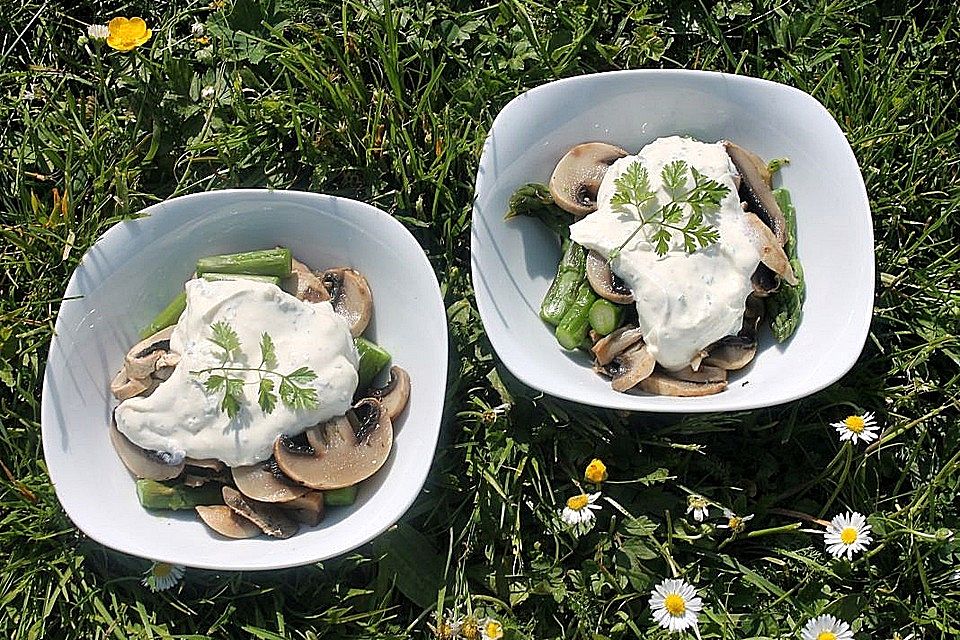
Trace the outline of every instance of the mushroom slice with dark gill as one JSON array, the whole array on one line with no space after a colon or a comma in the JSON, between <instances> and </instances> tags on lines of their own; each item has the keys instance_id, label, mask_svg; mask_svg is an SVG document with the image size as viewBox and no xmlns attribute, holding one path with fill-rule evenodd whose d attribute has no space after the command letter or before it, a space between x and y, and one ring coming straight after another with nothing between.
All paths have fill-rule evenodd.
<instances>
[{"instance_id":1,"label":"mushroom slice with dark gill","mask_svg":"<svg viewBox=\"0 0 960 640\"><path fill-rule=\"evenodd\" d=\"M596 293L606 299L619 304L628 304L634 301L633 292L627 287L623 281L612 272L609 261L598 252L592 249L588 254L586 264L586 272L589 283Z\"/></svg>"},{"instance_id":2,"label":"mushroom slice with dark gill","mask_svg":"<svg viewBox=\"0 0 960 640\"><path fill-rule=\"evenodd\" d=\"M639 328L632 325L625 325L618 328L606 336L600 339L593 345L592 350L598 365L605 366L611 362L615 357L642 340L642 334Z\"/></svg>"},{"instance_id":3,"label":"mushroom slice with dark gill","mask_svg":"<svg viewBox=\"0 0 960 640\"><path fill-rule=\"evenodd\" d=\"M220 534L232 539L243 539L255 537L261 533L261 528L248 519L239 515L232 509L225 505L211 505L209 506L196 506L195 510L203 522L210 528Z\"/></svg>"},{"instance_id":4,"label":"mushroom slice with dark gill","mask_svg":"<svg viewBox=\"0 0 960 640\"><path fill-rule=\"evenodd\" d=\"M277 439L274 446L274 456L281 470L294 481L312 488L324 490L341 488L355 484L374 474L384 463L389 455L393 440L393 426L388 414L375 399L368 398L361 401L344 416L334 418L305 432L309 447L298 447L292 440L282 437Z\"/></svg>"},{"instance_id":5,"label":"mushroom slice with dark gill","mask_svg":"<svg viewBox=\"0 0 960 640\"><path fill-rule=\"evenodd\" d=\"M727 371L723 368L705 365L700 365L695 371L689 366L683 369L676 371L671 371L670 375L679 380L700 383L708 383L725 382L727 379Z\"/></svg>"},{"instance_id":6,"label":"mushroom slice with dark gill","mask_svg":"<svg viewBox=\"0 0 960 640\"><path fill-rule=\"evenodd\" d=\"M391 421L395 421L406 407L411 390L410 378L407 372L399 366L394 365L390 369L390 378L385 386L371 389L367 392L367 396L374 398L380 402L382 409L386 411Z\"/></svg>"},{"instance_id":7,"label":"mushroom slice with dark gill","mask_svg":"<svg viewBox=\"0 0 960 640\"><path fill-rule=\"evenodd\" d=\"M284 289L291 293L301 300L312 303L316 303L329 300L331 296L320 277L315 274L303 263L293 258L291 275L283 283Z\"/></svg>"},{"instance_id":8,"label":"mushroom slice with dark gill","mask_svg":"<svg viewBox=\"0 0 960 640\"><path fill-rule=\"evenodd\" d=\"M557 164L549 181L549 190L556 204L563 209L579 217L585 216L597 209L597 192L604 175L609 167L617 160L629 154L620 147L600 142L591 142L578 145L569 150Z\"/></svg>"},{"instance_id":9,"label":"mushroom slice with dark gill","mask_svg":"<svg viewBox=\"0 0 960 640\"><path fill-rule=\"evenodd\" d=\"M125 370L121 369L110 384L110 388L111 392L118 401L123 401L136 396L149 396L158 386L160 381L149 377L142 379L130 379L127 375Z\"/></svg>"},{"instance_id":10,"label":"mushroom slice with dark gill","mask_svg":"<svg viewBox=\"0 0 960 640\"><path fill-rule=\"evenodd\" d=\"M601 368L601 372L612 377L611 386L615 391L623 392L635 387L653 372L656 365L655 357L648 351L645 343L634 346L615 357L609 364Z\"/></svg>"},{"instance_id":11,"label":"mushroom slice with dark gill","mask_svg":"<svg viewBox=\"0 0 960 640\"><path fill-rule=\"evenodd\" d=\"M280 471L274 459L270 459L255 464L235 467L231 469L232 476L238 490L245 496L261 502L278 503L290 501L301 497L309 491L308 487L299 486L295 484Z\"/></svg>"},{"instance_id":12,"label":"mushroom slice with dark gill","mask_svg":"<svg viewBox=\"0 0 960 640\"><path fill-rule=\"evenodd\" d=\"M756 214L773 232L781 247L785 245L787 237L786 221L771 189L770 176L765 164L759 157L734 143L728 141L724 143L727 152L741 177L739 192L739 197L747 204L747 210Z\"/></svg>"},{"instance_id":13,"label":"mushroom slice with dark gill","mask_svg":"<svg viewBox=\"0 0 960 640\"><path fill-rule=\"evenodd\" d=\"M325 514L324 495L322 491L310 491L304 495L288 502L278 503L278 506L288 512L291 517L303 524L310 526L315 526L322 520Z\"/></svg>"},{"instance_id":14,"label":"mushroom slice with dark gill","mask_svg":"<svg viewBox=\"0 0 960 640\"><path fill-rule=\"evenodd\" d=\"M158 369L157 363L163 355L170 351L170 338L176 325L164 329L135 344L129 351L125 357L124 364L125 373L129 379L146 379Z\"/></svg>"},{"instance_id":15,"label":"mushroom slice with dark gill","mask_svg":"<svg viewBox=\"0 0 960 640\"><path fill-rule=\"evenodd\" d=\"M115 420L111 420L110 433L111 441L119 457L128 470L139 478L150 479L159 481L168 480L178 477L183 471L185 465L182 460L176 464L169 464L170 455L164 453L141 448L129 440L117 427Z\"/></svg>"},{"instance_id":16,"label":"mushroom slice with dark gill","mask_svg":"<svg viewBox=\"0 0 960 640\"><path fill-rule=\"evenodd\" d=\"M679 397L696 397L716 394L724 390L727 386L727 382L713 382L703 383L677 379L661 371L656 371L648 377L640 382L639 387L642 390L652 394Z\"/></svg>"},{"instance_id":17,"label":"mushroom slice with dark gill","mask_svg":"<svg viewBox=\"0 0 960 640\"><path fill-rule=\"evenodd\" d=\"M330 296L334 311L346 319L353 337L361 335L369 323L373 312L373 299L371 291L365 277L354 269L346 268L334 268L323 272L323 283Z\"/></svg>"},{"instance_id":18,"label":"mushroom slice with dark gill","mask_svg":"<svg viewBox=\"0 0 960 640\"><path fill-rule=\"evenodd\" d=\"M749 229L755 236L755 242L760 255L760 262L792 285L796 285L798 282L783 247L777 241L775 236L768 226L752 213L748 212L744 214Z\"/></svg>"},{"instance_id":19,"label":"mushroom slice with dark gill","mask_svg":"<svg viewBox=\"0 0 960 640\"><path fill-rule=\"evenodd\" d=\"M293 536L299 529L298 525L282 510L271 504L259 502L246 498L234 488L225 485L222 489L222 494L226 505L239 515L247 519L258 527L265 533L270 536L283 539Z\"/></svg>"},{"instance_id":20,"label":"mushroom slice with dark gill","mask_svg":"<svg viewBox=\"0 0 960 640\"><path fill-rule=\"evenodd\" d=\"M756 355L757 347L756 337L738 336L725 336L705 349L710 353L702 362L706 365L721 368L727 370L738 370L749 364Z\"/></svg>"},{"instance_id":21,"label":"mushroom slice with dark gill","mask_svg":"<svg viewBox=\"0 0 960 640\"><path fill-rule=\"evenodd\" d=\"M225 483L229 482L229 478L226 474L227 468L225 464L218 460L211 458L197 459L188 457L184 459L185 467L181 479L185 486L194 487L201 486L209 482L214 481Z\"/></svg>"},{"instance_id":22,"label":"mushroom slice with dark gill","mask_svg":"<svg viewBox=\"0 0 960 640\"><path fill-rule=\"evenodd\" d=\"M751 281L753 288L753 293L758 296L765 297L774 293L780 288L780 279L774 271L761 262L751 276Z\"/></svg>"},{"instance_id":23,"label":"mushroom slice with dark gill","mask_svg":"<svg viewBox=\"0 0 960 640\"><path fill-rule=\"evenodd\" d=\"M745 302L745 309L741 329L737 335L726 336L709 346L704 350L708 355L703 361L707 366L720 368L728 371L741 369L751 362L756 354L758 346L757 342L759 325L763 317L763 301L755 295L749 295Z\"/></svg>"}]
</instances>

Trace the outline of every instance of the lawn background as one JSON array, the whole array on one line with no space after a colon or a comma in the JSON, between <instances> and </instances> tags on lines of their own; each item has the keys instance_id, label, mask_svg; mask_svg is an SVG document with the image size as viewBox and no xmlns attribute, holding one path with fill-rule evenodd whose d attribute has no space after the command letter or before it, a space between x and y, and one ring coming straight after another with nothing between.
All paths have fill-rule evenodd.
<instances>
[{"instance_id":1,"label":"lawn background","mask_svg":"<svg viewBox=\"0 0 960 640\"><path fill-rule=\"evenodd\" d=\"M858 638L952 638L960 634L960 561L958 385L960 354L958 86L960 15L954 2L779 1L661 1L345 2L82 2L0 1L0 462L0 636L7 638L295 638L426 637L438 608L501 619L510 638L661 638L645 604L651 585L676 569L701 590L703 638L795 638L805 619L827 611L853 623ZM76 531L58 504L43 463L39 431L40 382L59 299L82 253L112 224L173 195L236 186L295 188L355 197L390 211L417 236L440 278L451 325L452 366L441 443L424 490L399 527L342 559L292 570L234 575L189 569L182 585L155 595L138 583L149 562L105 550ZM484 137L497 111L522 91L555 79L600 70L655 67L713 69L781 81L813 94L836 117L860 163L872 202L878 263L874 322L861 360L840 382L804 400L757 412L696 416L658 416L597 411L540 396L516 383L497 363L475 311L468 270L471 188ZM579 539L557 529L554 517L592 456L604 458L614 481L603 489L635 517L629 519L606 502L596 530ZM809 518L829 518L848 507L869 515L877 541L853 563L831 561ZM153 30L153 39L130 55L82 40L87 27L116 15L143 15ZM740 537L694 523L684 513L689 491L756 517ZM841 446L829 423L859 410L875 411L884 433L879 446ZM190 33L193 22L203 22L208 44Z\"/></svg>"}]
</instances>

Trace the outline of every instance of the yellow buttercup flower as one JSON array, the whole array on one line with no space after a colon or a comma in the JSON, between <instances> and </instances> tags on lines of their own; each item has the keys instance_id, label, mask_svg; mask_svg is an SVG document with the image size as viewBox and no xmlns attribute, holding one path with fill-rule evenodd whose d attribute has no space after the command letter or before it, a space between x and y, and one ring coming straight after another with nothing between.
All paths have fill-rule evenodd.
<instances>
[{"instance_id":1,"label":"yellow buttercup flower","mask_svg":"<svg viewBox=\"0 0 960 640\"><path fill-rule=\"evenodd\" d=\"M107 44L113 49L123 52L130 51L148 41L152 35L152 31L148 29L144 20L138 17L128 19L124 17L114 17L108 24Z\"/></svg>"},{"instance_id":2,"label":"yellow buttercup flower","mask_svg":"<svg viewBox=\"0 0 960 640\"><path fill-rule=\"evenodd\" d=\"M592 483L597 484L601 483L607 480L608 476L607 470L605 464L599 459L593 459L586 468L584 476L586 480Z\"/></svg>"}]
</instances>

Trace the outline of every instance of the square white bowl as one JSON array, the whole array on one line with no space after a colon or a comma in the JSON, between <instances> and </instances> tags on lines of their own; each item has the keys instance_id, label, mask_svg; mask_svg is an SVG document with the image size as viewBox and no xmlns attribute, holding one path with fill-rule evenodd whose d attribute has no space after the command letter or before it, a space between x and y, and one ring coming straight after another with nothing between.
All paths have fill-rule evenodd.
<instances>
[{"instance_id":1,"label":"square white bowl","mask_svg":"<svg viewBox=\"0 0 960 640\"><path fill-rule=\"evenodd\" d=\"M42 391L42 437L45 459L59 499L69 517L87 535L106 546L141 557L195 567L228 570L274 569L311 563L342 554L372 539L398 520L418 495L431 465L439 432L446 383L447 349L446 315L434 271L418 243L398 221L372 206L344 198L292 191L226 190L179 197L144 209L144 217L115 225L89 249L71 278L55 326ZM284 541L263 536L246 540L228 540L212 533L192 512L148 512L138 503L134 481L113 450L107 431L115 402L109 390L110 381L139 332L181 289L202 256L273 247L284 245L298 258L315 269L344 265L355 267L368 278L374 297L374 318L365 334L384 346L411 377L412 389L407 410L396 423L394 448L383 468L362 486L357 502L351 507L330 509L325 520Z\"/></svg>"},{"instance_id":2,"label":"square white bowl","mask_svg":"<svg viewBox=\"0 0 960 640\"><path fill-rule=\"evenodd\" d=\"M853 366L865 342L871 318L874 294L874 246L869 202L855 156L835 120L817 100L800 90L769 81L712 72L673 70L636 70L587 75L549 83L516 97L497 115L486 141L478 170L472 224L472 277L480 315L493 347L508 369L526 384L554 396L601 407L652 412L700 412L742 410L780 404L811 394L836 381ZM732 373L729 388L714 396L687 398L618 393L592 370L586 354L562 350L549 326L537 317L541 301L556 272L560 254L557 238L535 219L503 220L510 195L526 182L547 183L556 163L569 148L581 142L600 141L616 144L633 153L660 136L688 135L708 143L728 138L768 159L787 156L791 161L774 180L790 191L798 216L798 250L808 286L803 318L794 337L779 345L764 331L755 361L743 371Z\"/></svg>"}]
</instances>

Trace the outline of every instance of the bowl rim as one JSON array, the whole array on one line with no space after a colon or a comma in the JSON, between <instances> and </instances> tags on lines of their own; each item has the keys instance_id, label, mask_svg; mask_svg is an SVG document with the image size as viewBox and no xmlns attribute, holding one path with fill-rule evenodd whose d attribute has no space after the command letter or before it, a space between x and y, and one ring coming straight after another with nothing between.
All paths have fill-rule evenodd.
<instances>
[{"instance_id":1,"label":"bowl rim","mask_svg":"<svg viewBox=\"0 0 960 640\"><path fill-rule=\"evenodd\" d=\"M242 561L227 565L204 561L202 557L188 561L159 552L148 557L127 543L126 538L112 539L101 537L99 529L90 532L84 525L86 521L76 503L65 504L61 496L61 483L57 480L63 478L56 464L51 465L51 446L48 431L54 428L50 393L48 367L60 340L62 305L58 312L47 354L41 390L41 442L44 461L58 501L73 525L94 541L115 551L154 561L220 571L253 571L282 569L307 565L343 555L373 540L400 520L419 496L429 474L439 441L446 398L445 388L432 397L432 405L438 405L435 424L429 433L430 462L415 469L405 478L412 478L411 489L403 498L392 503L395 507L381 523L360 537L341 544L335 544L325 551L302 554L295 560L282 560L287 554L271 554L259 562ZM377 218L380 224L392 225L404 243L411 243L421 267L431 276L425 286L428 296L422 308L432 307L444 319L438 323L441 333L437 340L439 361L435 363L441 380L446 380L449 356L448 328L442 295L435 271L420 243L400 221L374 205L347 197L297 190L262 188L231 188L186 194L154 203L136 212L133 217L121 220L112 225L87 248L71 275L61 301L83 296L77 274L83 270L84 259L102 242L124 232L123 228L133 224L150 224L149 220L163 216L170 202L187 203L212 197L263 195L273 198L300 197L319 203L341 203ZM205 215L201 210L193 217Z\"/></svg>"},{"instance_id":2,"label":"bowl rim","mask_svg":"<svg viewBox=\"0 0 960 640\"><path fill-rule=\"evenodd\" d=\"M864 274L864 290L869 289L870 308L858 316L858 321L851 331L850 349L828 375L805 387L752 399L722 401L721 394L699 398L671 397L623 393L603 399L586 398L576 395L569 384L555 384L554 377L536 375L508 349L504 349L508 339L500 329L490 330L486 319L495 317L493 306L494 292L485 285L481 287L474 286L478 310L493 349L506 368L525 385L556 397L584 405L610 409L657 413L709 413L751 410L783 404L809 396L833 384L851 370L861 355L872 323L875 294L876 263L875 256L869 261L868 272ZM843 143L844 160L853 164L858 180L851 186L854 196L867 214L865 228L869 245L874 246L874 234L870 204L859 163L843 131L831 113L813 96L795 87L767 79L716 71L681 69L629 69L584 74L548 82L529 89L511 99L496 115L485 138L475 181L471 225L471 277L474 283L481 270L478 264L478 252L474 250L478 234L477 220L482 218L477 207L482 194L490 190L497 182L484 174L485 157L492 150L493 136L501 122L515 111L522 112L522 102L538 94L592 82L600 78L619 76L632 82L651 76L675 76L687 83L700 79L761 87L763 91L784 93L818 111Z\"/></svg>"}]
</instances>

